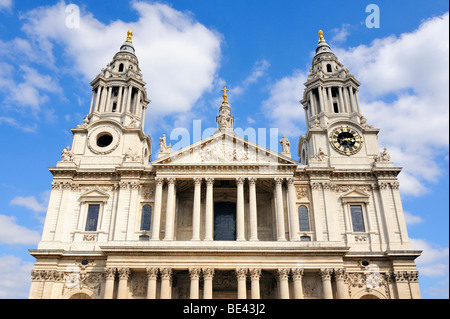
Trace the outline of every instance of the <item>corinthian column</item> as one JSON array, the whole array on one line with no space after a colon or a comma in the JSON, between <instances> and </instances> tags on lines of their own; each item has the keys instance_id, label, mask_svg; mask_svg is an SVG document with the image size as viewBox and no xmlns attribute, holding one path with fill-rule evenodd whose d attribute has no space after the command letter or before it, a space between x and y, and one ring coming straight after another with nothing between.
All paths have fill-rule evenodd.
<instances>
[{"instance_id":1,"label":"corinthian column","mask_svg":"<svg viewBox=\"0 0 450 319\"><path fill-rule=\"evenodd\" d=\"M323 286L323 298L326 299L333 299L332 289L331 280L331 270L329 269L320 269L319 275L320 275L322 280Z\"/></svg>"},{"instance_id":2,"label":"corinthian column","mask_svg":"<svg viewBox=\"0 0 450 319\"><path fill-rule=\"evenodd\" d=\"M156 287L158 271L158 268L147 268L148 287L147 290L147 299L156 299Z\"/></svg>"},{"instance_id":3,"label":"corinthian column","mask_svg":"<svg viewBox=\"0 0 450 319\"><path fill-rule=\"evenodd\" d=\"M151 240L158 240L160 239L159 234L160 236L160 224L161 210L162 190L163 182L163 178L157 177L155 179L156 184L155 195L154 214L152 224L152 236Z\"/></svg>"},{"instance_id":4,"label":"corinthian column","mask_svg":"<svg viewBox=\"0 0 450 319\"><path fill-rule=\"evenodd\" d=\"M345 279L346 273L344 269L335 269L335 275L336 283L337 295L338 299L349 299L349 294L348 289L345 283Z\"/></svg>"},{"instance_id":5,"label":"corinthian column","mask_svg":"<svg viewBox=\"0 0 450 319\"><path fill-rule=\"evenodd\" d=\"M293 276L294 292L294 299L302 299L304 298L302 282L304 271L305 270L298 268L294 268L296 269L292 269Z\"/></svg>"},{"instance_id":6,"label":"corinthian column","mask_svg":"<svg viewBox=\"0 0 450 319\"><path fill-rule=\"evenodd\" d=\"M214 269L212 268L205 268L201 271L203 271L204 287L204 299L212 299L213 295L213 288L212 283L214 275Z\"/></svg>"},{"instance_id":7,"label":"corinthian column","mask_svg":"<svg viewBox=\"0 0 450 319\"><path fill-rule=\"evenodd\" d=\"M116 273L116 269L114 268L107 268L105 271L106 279L104 295L104 299L113 299L114 285L115 277Z\"/></svg>"},{"instance_id":8,"label":"corinthian column","mask_svg":"<svg viewBox=\"0 0 450 319\"><path fill-rule=\"evenodd\" d=\"M190 278L190 299L199 299L199 279L200 271L202 271L198 268L191 268L190 270L189 268Z\"/></svg>"},{"instance_id":9,"label":"corinthian column","mask_svg":"<svg viewBox=\"0 0 450 319\"><path fill-rule=\"evenodd\" d=\"M162 268L161 270L160 268L161 278L161 299L170 299L171 297L171 285L172 273L172 269L170 268Z\"/></svg>"},{"instance_id":10,"label":"corinthian column","mask_svg":"<svg viewBox=\"0 0 450 319\"><path fill-rule=\"evenodd\" d=\"M207 189L206 192L206 206L205 227L205 239L203 240L212 241L213 239L213 192L214 178L206 178Z\"/></svg>"},{"instance_id":11,"label":"corinthian column","mask_svg":"<svg viewBox=\"0 0 450 319\"><path fill-rule=\"evenodd\" d=\"M251 299L260 299L260 285L261 269L250 269L251 285Z\"/></svg>"},{"instance_id":12,"label":"corinthian column","mask_svg":"<svg viewBox=\"0 0 450 319\"><path fill-rule=\"evenodd\" d=\"M244 191L243 186L244 182L244 178L240 177L236 178L237 188L237 241L245 241L245 234L244 213Z\"/></svg>"},{"instance_id":13,"label":"corinthian column","mask_svg":"<svg viewBox=\"0 0 450 319\"><path fill-rule=\"evenodd\" d=\"M193 214L192 235L192 240L200 240L200 217L201 195L201 188L202 178L194 178L195 187L194 190Z\"/></svg>"},{"instance_id":14,"label":"corinthian column","mask_svg":"<svg viewBox=\"0 0 450 319\"><path fill-rule=\"evenodd\" d=\"M289 269L278 269L279 280L280 284L280 299L289 299L289 282L288 284Z\"/></svg>"},{"instance_id":15,"label":"corinthian column","mask_svg":"<svg viewBox=\"0 0 450 319\"><path fill-rule=\"evenodd\" d=\"M120 299L127 299L128 297L128 287L127 285L129 277L131 273L130 268L120 268L119 270L118 268L119 278L118 294L117 298Z\"/></svg>"},{"instance_id":16,"label":"corinthian column","mask_svg":"<svg viewBox=\"0 0 450 319\"><path fill-rule=\"evenodd\" d=\"M249 181L249 195L250 217L250 241L258 241L257 224L257 213L256 192L256 178L250 176Z\"/></svg>"},{"instance_id":17,"label":"corinthian column","mask_svg":"<svg viewBox=\"0 0 450 319\"><path fill-rule=\"evenodd\" d=\"M276 178L274 179L275 183L276 203L276 214L277 220L276 218L277 226L277 237L278 241L286 241L285 231L284 212L283 202L282 191L282 187L283 179L281 178Z\"/></svg>"},{"instance_id":18,"label":"corinthian column","mask_svg":"<svg viewBox=\"0 0 450 319\"><path fill-rule=\"evenodd\" d=\"M247 269L243 268L239 268L235 270L237 271L236 272L238 284L238 294L237 298L240 299L246 299L246 285Z\"/></svg>"},{"instance_id":19,"label":"corinthian column","mask_svg":"<svg viewBox=\"0 0 450 319\"><path fill-rule=\"evenodd\" d=\"M174 194L176 178L168 178L168 193L167 197L166 216L166 221L165 236L164 240L173 240L174 222L174 208L175 210L174 201Z\"/></svg>"},{"instance_id":20,"label":"corinthian column","mask_svg":"<svg viewBox=\"0 0 450 319\"><path fill-rule=\"evenodd\" d=\"M289 214L290 224L289 222L290 230L290 240L293 241L299 241L299 221L297 211L296 203L297 197L294 184L294 178L290 178L287 180L288 184L288 190L289 210Z\"/></svg>"}]
</instances>

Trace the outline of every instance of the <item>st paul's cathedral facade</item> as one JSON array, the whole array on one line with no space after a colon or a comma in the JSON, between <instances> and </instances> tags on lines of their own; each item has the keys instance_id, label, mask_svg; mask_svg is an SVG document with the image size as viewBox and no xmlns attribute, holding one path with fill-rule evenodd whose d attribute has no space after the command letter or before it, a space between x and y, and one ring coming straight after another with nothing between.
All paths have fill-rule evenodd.
<instances>
[{"instance_id":1,"label":"st paul's cathedral facade","mask_svg":"<svg viewBox=\"0 0 450 319\"><path fill-rule=\"evenodd\" d=\"M298 161L292 158L289 140L284 137L280 140L282 152L278 153L238 136L233 130L234 120L225 89L216 119L217 129L214 135L174 152L166 143L165 136L160 139L159 152L152 158L151 138L144 133L145 115L149 102L130 30L127 39L108 66L91 82L92 96L89 112L83 123L73 128L73 147L64 149L56 166L49 169L53 176L51 195L41 241L30 253L36 259L29 297L35 299L359 299L404 299L421 298L415 261L421 251L413 250L408 236L399 190L398 175L402 169L394 165L386 149L380 151L377 140L379 130L368 124L360 104L358 93L359 82L339 61L320 31L318 44L301 101L308 131L298 139Z\"/></svg>"}]
</instances>

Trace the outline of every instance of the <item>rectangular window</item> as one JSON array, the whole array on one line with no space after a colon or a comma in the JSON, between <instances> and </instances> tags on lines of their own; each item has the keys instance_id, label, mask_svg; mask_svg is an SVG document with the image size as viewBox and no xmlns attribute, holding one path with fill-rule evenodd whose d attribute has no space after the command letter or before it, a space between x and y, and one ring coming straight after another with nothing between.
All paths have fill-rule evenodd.
<instances>
[{"instance_id":1,"label":"rectangular window","mask_svg":"<svg viewBox=\"0 0 450 319\"><path fill-rule=\"evenodd\" d=\"M353 228L353 232L365 232L365 228L363 215L362 206L360 205L351 205L350 208L352 222Z\"/></svg>"},{"instance_id":2,"label":"rectangular window","mask_svg":"<svg viewBox=\"0 0 450 319\"><path fill-rule=\"evenodd\" d=\"M98 220L100 208L100 204L90 204L88 208L88 212L87 217L86 226L85 230L88 231L96 231L97 229Z\"/></svg>"}]
</instances>

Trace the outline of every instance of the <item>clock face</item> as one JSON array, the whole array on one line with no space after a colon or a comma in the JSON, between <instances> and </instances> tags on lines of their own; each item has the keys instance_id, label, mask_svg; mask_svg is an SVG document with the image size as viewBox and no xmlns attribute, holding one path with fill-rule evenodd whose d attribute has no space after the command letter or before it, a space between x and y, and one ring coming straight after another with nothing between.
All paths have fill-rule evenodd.
<instances>
[{"instance_id":1,"label":"clock face","mask_svg":"<svg viewBox=\"0 0 450 319\"><path fill-rule=\"evenodd\" d=\"M330 138L330 142L335 149L340 153L349 156L356 153L361 149L362 143L362 139L357 131L347 126L343 126L334 130Z\"/></svg>"}]
</instances>

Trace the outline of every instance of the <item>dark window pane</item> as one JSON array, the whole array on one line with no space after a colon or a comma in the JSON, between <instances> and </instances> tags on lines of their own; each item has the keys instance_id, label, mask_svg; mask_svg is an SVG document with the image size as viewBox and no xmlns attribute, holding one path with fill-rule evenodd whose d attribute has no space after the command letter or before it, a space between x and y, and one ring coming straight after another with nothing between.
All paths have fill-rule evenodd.
<instances>
[{"instance_id":1,"label":"dark window pane","mask_svg":"<svg viewBox=\"0 0 450 319\"><path fill-rule=\"evenodd\" d=\"M97 226L99 214L100 205L98 204L90 204L88 208L88 212L86 226L86 231L95 231L97 230Z\"/></svg>"},{"instance_id":2,"label":"dark window pane","mask_svg":"<svg viewBox=\"0 0 450 319\"><path fill-rule=\"evenodd\" d=\"M301 236L300 239L302 242L309 242L311 241L311 237L309 236Z\"/></svg>"},{"instance_id":3,"label":"dark window pane","mask_svg":"<svg viewBox=\"0 0 450 319\"><path fill-rule=\"evenodd\" d=\"M300 231L310 231L310 226L309 221L308 210L306 206L302 205L298 208L299 221Z\"/></svg>"},{"instance_id":4,"label":"dark window pane","mask_svg":"<svg viewBox=\"0 0 450 319\"><path fill-rule=\"evenodd\" d=\"M144 205L142 209L141 224L141 230L144 230L149 231L150 229L151 221L152 207L149 205Z\"/></svg>"},{"instance_id":5,"label":"dark window pane","mask_svg":"<svg viewBox=\"0 0 450 319\"><path fill-rule=\"evenodd\" d=\"M352 205L350 206L353 229L354 232L365 232L364 220L363 217L362 206L358 205Z\"/></svg>"},{"instance_id":6,"label":"dark window pane","mask_svg":"<svg viewBox=\"0 0 450 319\"><path fill-rule=\"evenodd\" d=\"M139 235L139 241L149 241L149 236L145 235L141 235L140 237Z\"/></svg>"}]
</instances>

